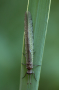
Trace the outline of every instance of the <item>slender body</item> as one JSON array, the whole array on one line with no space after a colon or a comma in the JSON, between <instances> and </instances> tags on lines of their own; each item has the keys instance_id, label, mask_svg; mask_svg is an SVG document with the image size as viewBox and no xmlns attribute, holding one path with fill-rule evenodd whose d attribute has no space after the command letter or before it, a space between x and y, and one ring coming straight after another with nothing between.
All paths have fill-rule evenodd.
<instances>
[{"instance_id":1,"label":"slender body","mask_svg":"<svg viewBox=\"0 0 59 90\"><path fill-rule=\"evenodd\" d=\"M28 69L24 77L23 78L27 75L26 74L30 75L28 77L30 76L30 85L31 83L31 74L34 74L34 79L35 77L35 75L33 71L32 72L33 64L33 53L34 47L33 42L34 44L33 35L33 29L32 18L30 12L27 13L26 11L25 16L24 24L25 26L25 32L24 30L25 34L25 52L26 60L26 64L21 63L24 65L26 65L27 70Z\"/></svg>"},{"instance_id":2,"label":"slender body","mask_svg":"<svg viewBox=\"0 0 59 90\"><path fill-rule=\"evenodd\" d=\"M26 11L25 16L25 23L24 21L25 27L25 47L26 59L26 68L30 70L34 67L33 66L33 29L32 20L30 12L27 13ZM32 71L30 71L30 72L31 72Z\"/></svg>"}]
</instances>

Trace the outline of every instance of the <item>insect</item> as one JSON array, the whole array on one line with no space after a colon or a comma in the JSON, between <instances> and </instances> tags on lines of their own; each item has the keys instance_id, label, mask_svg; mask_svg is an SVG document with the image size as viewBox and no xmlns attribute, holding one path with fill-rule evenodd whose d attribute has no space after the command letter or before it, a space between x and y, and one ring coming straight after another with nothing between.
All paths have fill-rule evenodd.
<instances>
[{"instance_id":1,"label":"insect","mask_svg":"<svg viewBox=\"0 0 59 90\"><path fill-rule=\"evenodd\" d=\"M25 29L24 33L25 31L25 54L24 54L26 58L26 64L21 63L24 65L26 65L26 68L29 70L25 73L24 77L23 78L27 75L26 74L28 74L28 78L30 77L30 85L31 83L31 74L33 74L35 79L36 80L34 71L32 71L33 67L33 59L34 49L34 45L33 32L33 27L32 18L30 12L26 12L25 14L25 18L24 23ZM27 84L29 83L29 79L28 79L28 83ZM38 66L40 65L35 65Z\"/></svg>"}]
</instances>

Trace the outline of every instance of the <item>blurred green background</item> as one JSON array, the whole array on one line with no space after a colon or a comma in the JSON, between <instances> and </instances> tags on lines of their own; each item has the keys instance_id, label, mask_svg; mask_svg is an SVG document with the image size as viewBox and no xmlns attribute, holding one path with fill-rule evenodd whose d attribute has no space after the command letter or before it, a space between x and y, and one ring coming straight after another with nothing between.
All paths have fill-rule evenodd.
<instances>
[{"instance_id":1,"label":"blurred green background","mask_svg":"<svg viewBox=\"0 0 59 90\"><path fill-rule=\"evenodd\" d=\"M20 0L22 1L18 0L0 0L0 90L19 90L20 74L21 61L22 49L23 40L24 28L24 16L27 6L27 0ZM46 38L45 48L44 51L42 67L41 72L40 84L39 89L41 90L45 89L43 90L59 90L59 0L52 0L51 6L50 15L48 26L48 30Z\"/></svg>"}]
</instances>

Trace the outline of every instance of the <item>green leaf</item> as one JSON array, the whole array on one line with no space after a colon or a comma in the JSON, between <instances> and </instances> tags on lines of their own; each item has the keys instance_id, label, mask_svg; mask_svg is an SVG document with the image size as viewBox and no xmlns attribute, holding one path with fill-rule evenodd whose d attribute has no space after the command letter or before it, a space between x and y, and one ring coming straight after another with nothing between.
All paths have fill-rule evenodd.
<instances>
[{"instance_id":1,"label":"green leaf","mask_svg":"<svg viewBox=\"0 0 59 90\"><path fill-rule=\"evenodd\" d=\"M47 29L48 22L50 9L51 0L30 0L29 5L29 11L31 12L32 16L33 23L34 37L34 51L36 52L34 56L34 60L33 61L34 65L42 65L42 60L44 48L45 40ZM35 67L33 70L35 74L35 76L37 80L36 82L33 75L31 75L31 84L32 82L31 86L29 82L29 86L28 84L27 86L28 76L27 74L23 80L22 78L25 74L27 70L26 71L26 66L21 65L21 70L20 85L20 90L38 90L40 76L41 66ZM27 64L26 63L26 58L22 55L21 63ZM24 40L23 41L23 54L24 52L25 54L25 50L24 47L25 49Z\"/></svg>"}]
</instances>

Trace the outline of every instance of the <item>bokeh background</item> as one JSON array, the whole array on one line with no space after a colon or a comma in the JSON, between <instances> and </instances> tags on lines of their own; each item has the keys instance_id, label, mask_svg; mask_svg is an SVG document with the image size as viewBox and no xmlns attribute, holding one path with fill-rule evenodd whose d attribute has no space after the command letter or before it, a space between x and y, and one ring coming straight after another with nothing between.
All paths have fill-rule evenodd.
<instances>
[{"instance_id":1,"label":"bokeh background","mask_svg":"<svg viewBox=\"0 0 59 90\"><path fill-rule=\"evenodd\" d=\"M27 0L20 0L22 1L18 0L0 0L0 90L19 90L20 74L21 61L22 49L23 40L24 26L24 15L26 10L27 4ZM48 30L47 33L45 46L43 58L42 67L41 71L40 84L39 89L41 90L45 89L43 90L59 90L59 0L52 0L51 6L50 15L48 26Z\"/></svg>"}]
</instances>

